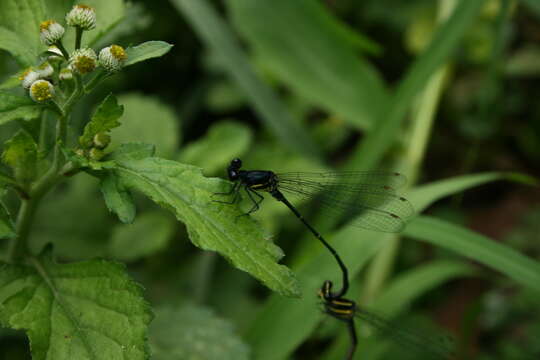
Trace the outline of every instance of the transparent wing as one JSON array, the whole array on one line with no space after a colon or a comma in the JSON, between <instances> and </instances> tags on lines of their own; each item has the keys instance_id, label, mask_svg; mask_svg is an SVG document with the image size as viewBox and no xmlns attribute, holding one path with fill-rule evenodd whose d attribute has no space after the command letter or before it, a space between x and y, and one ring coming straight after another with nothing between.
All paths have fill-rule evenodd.
<instances>
[{"instance_id":1,"label":"transparent wing","mask_svg":"<svg viewBox=\"0 0 540 360\"><path fill-rule=\"evenodd\" d=\"M445 360L452 359L455 355L454 351L455 347L455 341L448 336L437 336L431 331L417 328L407 327L402 323L398 323L395 321L390 321L381 316L356 306L355 317L358 324L366 323L375 329L378 334L395 342L401 346L410 350L417 354L423 354L422 359L439 360Z\"/></svg>"},{"instance_id":2,"label":"transparent wing","mask_svg":"<svg viewBox=\"0 0 540 360\"><path fill-rule=\"evenodd\" d=\"M398 232L402 230L407 220L414 212L412 205L405 199L397 195L395 190L406 182L406 178L401 174L389 172L337 172L303 173L293 173L277 174L278 187L284 194L307 199L316 199L329 213L337 216L345 214L354 215L355 219L352 224L359 227L371 230L386 232Z\"/></svg>"}]
</instances>

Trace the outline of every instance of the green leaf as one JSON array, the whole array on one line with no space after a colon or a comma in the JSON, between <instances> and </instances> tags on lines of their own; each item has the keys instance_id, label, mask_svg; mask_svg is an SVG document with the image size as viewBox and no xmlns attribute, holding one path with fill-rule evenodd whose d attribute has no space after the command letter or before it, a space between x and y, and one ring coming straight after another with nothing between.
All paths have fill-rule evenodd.
<instances>
[{"instance_id":1,"label":"green leaf","mask_svg":"<svg viewBox=\"0 0 540 360\"><path fill-rule=\"evenodd\" d=\"M36 118L40 115L43 108L42 106L35 103L30 98L16 95L6 91L0 91L0 125L4 124L10 121L18 119L27 120L31 120Z\"/></svg>"},{"instance_id":2,"label":"green leaf","mask_svg":"<svg viewBox=\"0 0 540 360\"><path fill-rule=\"evenodd\" d=\"M137 217L136 221L130 225L117 225L113 230L109 250L109 254L118 260L127 261L132 261L147 256L151 255L165 248L173 234L175 229L175 222L169 217L161 211L156 211L152 212L147 212Z\"/></svg>"},{"instance_id":3,"label":"green leaf","mask_svg":"<svg viewBox=\"0 0 540 360\"><path fill-rule=\"evenodd\" d=\"M440 199L453 194L459 193L470 188L494 181L506 179L509 174L501 173L494 173L486 173L460 176L446 179L419 186L416 187L409 192L406 197L414 206L417 213L421 212L434 202Z\"/></svg>"},{"instance_id":4,"label":"green leaf","mask_svg":"<svg viewBox=\"0 0 540 360\"><path fill-rule=\"evenodd\" d=\"M168 52L174 46L163 41L148 41L133 47L128 47L126 50L127 58L125 66L128 66L153 58L161 57Z\"/></svg>"},{"instance_id":5,"label":"green leaf","mask_svg":"<svg viewBox=\"0 0 540 360\"><path fill-rule=\"evenodd\" d=\"M47 196L47 205L38 207L29 242L29 247L33 253L39 253L44 246L50 243L54 245L56 255L63 259L74 260L83 260L107 255L111 228L118 222L110 214L99 191L99 179L84 172L70 178L62 187L53 189Z\"/></svg>"},{"instance_id":6,"label":"green leaf","mask_svg":"<svg viewBox=\"0 0 540 360\"><path fill-rule=\"evenodd\" d=\"M154 360L184 360L193 359L216 360L245 360L250 359L248 348L236 334L231 323L218 317L208 308L193 305L177 309L163 307L157 309L155 318L150 327L150 342Z\"/></svg>"},{"instance_id":7,"label":"green leaf","mask_svg":"<svg viewBox=\"0 0 540 360\"><path fill-rule=\"evenodd\" d=\"M250 129L246 126L240 123L231 121L222 121L211 126L206 135L202 139L185 146L179 157L179 161L202 167L207 174L214 174L219 171L223 171L232 159L241 155L248 150L252 140L252 135Z\"/></svg>"},{"instance_id":8,"label":"green leaf","mask_svg":"<svg viewBox=\"0 0 540 360\"><path fill-rule=\"evenodd\" d=\"M222 67L244 93L247 99L251 104L264 124L284 145L302 154L313 157L320 157L320 150L309 137L306 130L301 128L297 121L290 114L274 92L258 78L229 27L220 17L207 0L192 1L188 0L173 0L172 4L184 15L195 31L211 52L218 56Z\"/></svg>"},{"instance_id":9,"label":"green leaf","mask_svg":"<svg viewBox=\"0 0 540 360\"><path fill-rule=\"evenodd\" d=\"M155 146L151 144L139 143L124 143L108 156L113 160L118 159L136 160L154 156L155 152Z\"/></svg>"},{"instance_id":10,"label":"green leaf","mask_svg":"<svg viewBox=\"0 0 540 360\"><path fill-rule=\"evenodd\" d=\"M0 239L10 239L16 237L15 227L12 220L8 210L7 209L4 204L0 200ZM1 196L1 191L0 194Z\"/></svg>"},{"instance_id":11,"label":"green leaf","mask_svg":"<svg viewBox=\"0 0 540 360\"><path fill-rule=\"evenodd\" d=\"M540 291L540 263L521 254L513 249L463 227L455 225L445 221L428 216L419 216L409 223L404 232L405 235L428 242L434 245L451 250L461 255L483 264L508 276L518 283L531 289L536 291Z\"/></svg>"},{"instance_id":12,"label":"green leaf","mask_svg":"<svg viewBox=\"0 0 540 360\"><path fill-rule=\"evenodd\" d=\"M4 149L2 156L2 161L12 168L16 179L25 182L34 178L36 172L37 156L37 145L29 133L22 129L20 129L12 138L5 142Z\"/></svg>"},{"instance_id":13,"label":"green leaf","mask_svg":"<svg viewBox=\"0 0 540 360\"><path fill-rule=\"evenodd\" d=\"M264 64L284 82L300 95L359 128L369 128L383 111L387 101L387 94L382 80L374 67L358 55L356 50L349 41L344 41L344 33L351 33L326 10L320 1L306 0L275 0L271 1L227 0L227 4L235 25L255 49L258 57L264 59Z\"/></svg>"},{"instance_id":14,"label":"green leaf","mask_svg":"<svg viewBox=\"0 0 540 360\"><path fill-rule=\"evenodd\" d=\"M385 111L380 113L373 130L355 151L349 162L349 166L356 170L369 169L374 167L392 145L402 129L402 122L416 97L423 89L430 76L446 61L452 53L458 49L462 37L469 29L484 2L483 0L472 1L468 0L461 0L448 20L435 33L429 45L424 51L414 62L400 82L394 96L388 104L392 104Z\"/></svg>"},{"instance_id":15,"label":"green leaf","mask_svg":"<svg viewBox=\"0 0 540 360\"><path fill-rule=\"evenodd\" d=\"M105 200L105 202L109 210L117 215L120 221L127 224L131 224L135 218L136 212L136 208L129 190L125 189L118 178L114 173L108 173L101 182L100 187Z\"/></svg>"},{"instance_id":16,"label":"green leaf","mask_svg":"<svg viewBox=\"0 0 540 360\"><path fill-rule=\"evenodd\" d=\"M122 118L122 126L116 129L112 133L112 149L119 144L136 141L151 144L156 144L157 150L157 154L162 157L170 157L177 151L179 144L180 131L179 127L180 121L172 108L155 97L146 96L139 94L134 93L120 96L118 101L123 104L125 108L124 114Z\"/></svg>"},{"instance_id":17,"label":"green leaf","mask_svg":"<svg viewBox=\"0 0 540 360\"><path fill-rule=\"evenodd\" d=\"M141 287L128 278L122 265L102 260L94 260L69 264L58 264L53 262L48 254L30 261L31 266L2 264L0 268L0 321L3 326L27 331L34 360L44 360L48 359L61 360L75 359L82 360L148 359L149 355L146 343L147 328L152 316L148 305L142 295Z\"/></svg>"},{"instance_id":18,"label":"green leaf","mask_svg":"<svg viewBox=\"0 0 540 360\"><path fill-rule=\"evenodd\" d=\"M155 202L173 212L178 219L186 224L191 241L200 248L218 252L227 258L236 267L251 274L270 288L286 296L299 296L298 284L291 271L284 266L276 263L283 255L280 249L265 237L253 219L243 216L237 207L212 201L212 194L225 191L231 185L220 179L203 177L199 168L159 158L147 158L140 160L116 160L114 172L125 188L140 191Z\"/></svg>"},{"instance_id":19,"label":"green leaf","mask_svg":"<svg viewBox=\"0 0 540 360\"><path fill-rule=\"evenodd\" d=\"M45 17L45 2L41 0L2 0L0 3L0 24L3 24L0 28L0 47L11 53L22 67L33 65L37 58L37 55L45 49L39 38L39 25L41 21L47 20Z\"/></svg>"},{"instance_id":20,"label":"green leaf","mask_svg":"<svg viewBox=\"0 0 540 360\"><path fill-rule=\"evenodd\" d=\"M124 107L122 105L118 105L116 97L110 93L102 102L97 109L92 118L86 125L84 129L83 134L79 139L79 143L87 147L92 147L94 136L98 133L107 132L116 127L120 126L120 122L118 120L122 115L124 111Z\"/></svg>"}]
</instances>

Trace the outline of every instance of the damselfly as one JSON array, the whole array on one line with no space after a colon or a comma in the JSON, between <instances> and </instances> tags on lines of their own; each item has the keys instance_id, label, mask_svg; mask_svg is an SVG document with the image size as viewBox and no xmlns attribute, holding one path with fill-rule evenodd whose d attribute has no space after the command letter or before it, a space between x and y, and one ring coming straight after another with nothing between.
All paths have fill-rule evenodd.
<instances>
[{"instance_id":1,"label":"damselfly","mask_svg":"<svg viewBox=\"0 0 540 360\"><path fill-rule=\"evenodd\" d=\"M309 172L277 173L266 170L241 170L242 161L237 158L232 160L228 168L228 178L235 183L227 193L219 193L219 195L233 195L232 200L224 203L234 203L238 201L241 188L245 190L253 205L246 215L258 210L260 204L265 198L258 192L262 191L270 193L275 199L284 203L304 224L312 233L329 250L336 260L343 274L343 288L334 296L343 296L348 288L348 272L346 267L336 251L329 244L304 218L299 212L287 199L284 194L305 198L317 199L324 208L335 214L342 214L359 215L352 220L352 224L366 229L387 232L398 232L402 230L408 217L412 215L414 211L410 203L404 198L396 195L395 189L403 185L406 180L403 175L393 172Z\"/></svg>"},{"instance_id":2,"label":"damselfly","mask_svg":"<svg viewBox=\"0 0 540 360\"><path fill-rule=\"evenodd\" d=\"M325 281L319 292L319 296L323 303L325 313L337 319L346 323L350 335L351 343L346 356L345 360L351 360L357 347L358 341L355 325L356 318L362 323L366 323L373 328L381 335L394 341L411 352L418 359L441 360L446 360L451 359L453 355L452 348L452 341L447 337L436 338L431 334L421 334L415 329L406 329L402 326L398 326L382 317L364 309L351 300L340 297L336 297L332 290L332 281Z\"/></svg>"}]
</instances>

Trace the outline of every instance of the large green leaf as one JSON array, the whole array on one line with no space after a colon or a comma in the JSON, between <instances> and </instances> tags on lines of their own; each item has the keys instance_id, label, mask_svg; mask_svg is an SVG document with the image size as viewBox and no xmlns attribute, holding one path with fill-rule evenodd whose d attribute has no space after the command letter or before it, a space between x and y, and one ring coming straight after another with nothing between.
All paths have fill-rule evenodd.
<instances>
[{"instance_id":1,"label":"large green leaf","mask_svg":"<svg viewBox=\"0 0 540 360\"><path fill-rule=\"evenodd\" d=\"M209 50L219 57L220 64L237 84L269 130L286 146L300 153L312 156L321 154L319 150L307 134L292 117L273 91L258 78L227 24L218 16L217 12L213 9L208 0L193 1L189 0L171 0L171 2L186 18L200 38L204 41Z\"/></svg>"},{"instance_id":2,"label":"large green leaf","mask_svg":"<svg viewBox=\"0 0 540 360\"><path fill-rule=\"evenodd\" d=\"M523 255L511 248L470 230L457 225L452 224L446 221L427 216L419 216L408 225L404 232L405 235L428 242L437 246L451 250L463 256L476 261L502 273L511 278L518 283L529 288L540 292L540 263Z\"/></svg>"},{"instance_id":3,"label":"large green leaf","mask_svg":"<svg viewBox=\"0 0 540 360\"><path fill-rule=\"evenodd\" d=\"M16 133L9 140L5 142L4 149L1 156L2 161L10 167L11 167L16 179L25 182L33 179L35 175L38 157L38 152L37 145L31 135L22 129Z\"/></svg>"},{"instance_id":4,"label":"large green leaf","mask_svg":"<svg viewBox=\"0 0 540 360\"><path fill-rule=\"evenodd\" d=\"M394 95L390 101L388 109L379 115L374 129L356 150L349 162L349 166L358 169L369 169L376 165L386 152L393 144L402 128L401 124L416 97L423 89L428 79L449 57L459 46L461 38L471 25L483 4L484 0L461 0L450 17L435 33L429 45L415 61L399 84Z\"/></svg>"},{"instance_id":5,"label":"large green leaf","mask_svg":"<svg viewBox=\"0 0 540 360\"><path fill-rule=\"evenodd\" d=\"M0 23L2 26L0 29L0 47L11 53L22 67L33 65L37 59L37 55L46 48L41 44L39 34L39 26L40 22L46 20L44 1L40 0L2 0L0 3Z\"/></svg>"},{"instance_id":6,"label":"large green leaf","mask_svg":"<svg viewBox=\"0 0 540 360\"><path fill-rule=\"evenodd\" d=\"M6 91L0 91L0 125L4 124L10 121L19 119L26 120L30 120L38 117L43 109L42 106L35 103L28 97L19 96Z\"/></svg>"},{"instance_id":7,"label":"large green leaf","mask_svg":"<svg viewBox=\"0 0 540 360\"><path fill-rule=\"evenodd\" d=\"M154 360L192 360L196 359L213 360L249 360L249 349L235 333L232 324L227 321L216 316L208 308L190 305L179 309L167 308L159 308L156 312L156 316L150 327L150 342Z\"/></svg>"},{"instance_id":8,"label":"large green leaf","mask_svg":"<svg viewBox=\"0 0 540 360\"><path fill-rule=\"evenodd\" d=\"M227 165L232 159L241 155L248 150L252 139L252 135L248 127L240 123L229 121L223 121L211 126L207 134L203 138L184 147L179 157L179 161L202 167L206 174L214 174L219 171L223 172Z\"/></svg>"},{"instance_id":9,"label":"large green leaf","mask_svg":"<svg viewBox=\"0 0 540 360\"><path fill-rule=\"evenodd\" d=\"M124 113L122 117L122 125L112 131L112 148L120 144L136 141L156 145L156 151L159 156L169 158L177 151L179 145L180 129L180 121L172 108L154 97L146 96L140 94L132 93L119 96L118 100L124 107Z\"/></svg>"},{"instance_id":10,"label":"large green leaf","mask_svg":"<svg viewBox=\"0 0 540 360\"><path fill-rule=\"evenodd\" d=\"M227 0L227 4L237 28L256 50L259 58L264 59L264 64L279 76L280 80L291 87L302 96L358 127L365 128L370 127L382 112L387 100L387 95L382 81L373 66L358 56L355 50L343 37L343 25L326 11L320 1L306 0L275 0L271 1Z\"/></svg>"},{"instance_id":11,"label":"large green leaf","mask_svg":"<svg viewBox=\"0 0 540 360\"><path fill-rule=\"evenodd\" d=\"M186 224L191 241L197 246L206 250L217 251L229 260L238 268L251 274L270 288L284 295L291 296L299 296L298 284L291 271L284 266L276 263L283 255L280 249L264 236L261 229L251 218L242 215L237 207L211 201L214 193L226 191L230 184L220 179L203 177L199 168L155 157L141 159L116 159L113 171L123 185L127 188L141 192L160 205L173 212L178 219Z\"/></svg>"},{"instance_id":12,"label":"large green leaf","mask_svg":"<svg viewBox=\"0 0 540 360\"><path fill-rule=\"evenodd\" d=\"M151 319L150 309L142 296L141 287L129 279L122 265L101 260L95 260L69 264L56 264L48 254L31 260L29 265L0 264L0 321L3 326L26 331L29 337L33 360L98 360L149 359L146 341L147 326Z\"/></svg>"},{"instance_id":13,"label":"large green leaf","mask_svg":"<svg viewBox=\"0 0 540 360\"><path fill-rule=\"evenodd\" d=\"M25 68L31 66L35 61L37 56L30 47L25 46L25 40L18 34L4 27L0 26L0 48L9 52L15 59L21 67Z\"/></svg>"}]
</instances>

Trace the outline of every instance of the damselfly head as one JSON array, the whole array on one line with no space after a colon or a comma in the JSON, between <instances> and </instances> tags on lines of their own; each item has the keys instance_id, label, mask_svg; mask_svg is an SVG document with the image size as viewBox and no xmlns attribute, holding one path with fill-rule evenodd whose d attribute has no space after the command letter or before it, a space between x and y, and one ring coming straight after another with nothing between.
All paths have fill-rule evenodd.
<instances>
[{"instance_id":1,"label":"damselfly head","mask_svg":"<svg viewBox=\"0 0 540 360\"><path fill-rule=\"evenodd\" d=\"M234 158L231 162L228 168L228 174L229 180L234 181L238 179L239 175L238 171L242 166L242 161L238 158Z\"/></svg>"}]
</instances>

